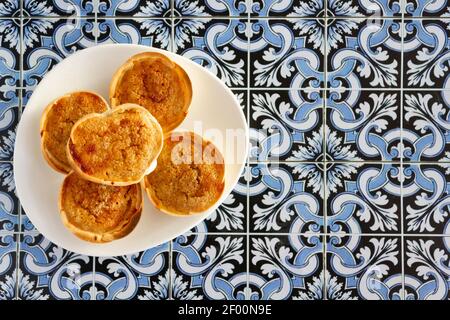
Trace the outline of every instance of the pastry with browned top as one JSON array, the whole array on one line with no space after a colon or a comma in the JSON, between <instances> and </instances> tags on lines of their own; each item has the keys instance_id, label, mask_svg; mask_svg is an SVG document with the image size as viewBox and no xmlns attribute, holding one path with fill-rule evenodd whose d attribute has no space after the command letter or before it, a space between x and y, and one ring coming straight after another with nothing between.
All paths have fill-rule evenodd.
<instances>
[{"instance_id":1,"label":"pastry with browned top","mask_svg":"<svg viewBox=\"0 0 450 320\"><path fill-rule=\"evenodd\" d=\"M111 185L125 186L139 182L147 172L154 160L158 157L163 145L163 132L157 121L146 109L134 104L125 104L102 114L91 114L82 118L73 126L67 146L68 159L73 169L82 177L93 182Z\"/></svg>"},{"instance_id":2,"label":"pastry with browned top","mask_svg":"<svg viewBox=\"0 0 450 320\"><path fill-rule=\"evenodd\" d=\"M99 243L109 242L123 237L129 234L134 228L140 219L142 208L142 194L140 184L135 184L127 186L108 186L95 183L85 180L72 171L64 180L60 193L60 200L59 202L61 217L65 226L78 237L87 241Z\"/></svg>"},{"instance_id":3,"label":"pastry with browned top","mask_svg":"<svg viewBox=\"0 0 450 320\"><path fill-rule=\"evenodd\" d=\"M179 216L186 216L205 211L214 205L219 199L224 189L225 182L224 178L225 168L223 156L215 146L201 137L191 132L173 133L164 140L164 147L158 158L156 169L144 178L144 186L151 202L163 212Z\"/></svg>"},{"instance_id":4,"label":"pastry with browned top","mask_svg":"<svg viewBox=\"0 0 450 320\"><path fill-rule=\"evenodd\" d=\"M80 91L67 94L51 102L46 108L41 118L40 130L41 140L41 147L44 157L50 166L56 170L63 173L68 173L71 169L66 153L66 147L73 124L81 118L86 115L94 112L101 113L109 109L106 101L100 96L92 92L84 91Z\"/></svg>"},{"instance_id":5,"label":"pastry with browned top","mask_svg":"<svg viewBox=\"0 0 450 320\"><path fill-rule=\"evenodd\" d=\"M145 52L136 55L127 60L117 71L113 77L110 87L110 98L111 106L114 107L126 103L136 103L146 108L159 122L164 132L168 132L177 127L186 117L192 97L192 87L191 82L186 72L177 64L163 54L154 52Z\"/></svg>"}]
</instances>

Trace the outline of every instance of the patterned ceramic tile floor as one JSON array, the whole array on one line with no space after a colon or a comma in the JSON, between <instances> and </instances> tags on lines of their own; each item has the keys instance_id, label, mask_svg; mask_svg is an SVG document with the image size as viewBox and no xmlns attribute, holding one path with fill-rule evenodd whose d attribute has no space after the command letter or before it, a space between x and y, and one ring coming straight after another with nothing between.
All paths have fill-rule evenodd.
<instances>
[{"instance_id":1,"label":"patterned ceramic tile floor","mask_svg":"<svg viewBox=\"0 0 450 320\"><path fill-rule=\"evenodd\" d=\"M0 277L0 299L443 299L450 299L450 90L450 2L442 0L308 0L304 1L236 0L98 0L2 0L0 4ZM251 148L247 167L234 191L219 209L191 232L161 246L133 255L120 257L94 258L69 252L52 244L34 229L15 194L12 160L16 126L34 88L46 73L61 60L77 50L106 43L137 43L173 51L199 63L222 79L235 93L241 103L251 129Z\"/></svg>"}]
</instances>

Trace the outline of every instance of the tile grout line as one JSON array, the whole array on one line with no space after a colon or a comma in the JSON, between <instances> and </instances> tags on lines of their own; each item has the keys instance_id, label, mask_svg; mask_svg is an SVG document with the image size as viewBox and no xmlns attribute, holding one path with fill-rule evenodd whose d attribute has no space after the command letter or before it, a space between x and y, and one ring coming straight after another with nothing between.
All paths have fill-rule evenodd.
<instances>
[{"instance_id":1,"label":"tile grout line","mask_svg":"<svg viewBox=\"0 0 450 320\"><path fill-rule=\"evenodd\" d=\"M327 242L328 224L327 217L328 213L327 202L327 197L328 197L326 176L327 172L327 162L326 139L327 112L326 109L327 105L328 75L328 45L329 47L328 38L328 21L326 18L324 21L325 28L324 33L324 69L323 78L324 84L322 118L323 116L322 125L322 129L323 139L322 143L323 147L323 176L322 181L324 190L323 201L323 226L324 236L321 237L323 244L322 252L323 256L322 259L323 267L322 265L323 275L323 295L322 300L328 300L327 293ZM325 16L329 15L328 14L328 0L324 0L325 12Z\"/></svg>"},{"instance_id":2,"label":"tile grout line","mask_svg":"<svg viewBox=\"0 0 450 320\"><path fill-rule=\"evenodd\" d=\"M168 284L169 282L168 291L168 300L173 300L173 287L172 283L173 279L172 280L173 261L173 240L170 240L169 242L169 246L168 265Z\"/></svg>"},{"instance_id":3,"label":"tile grout line","mask_svg":"<svg viewBox=\"0 0 450 320\"><path fill-rule=\"evenodd\" d=\"M403 129L404 125L403 120L403 100L404 78L404 42L406 35L405 29L404 18L406 7L406 0L401 0L400 4L401 12L401 26L400 30L401 42L400 70L400 180L400 215L401 219L400 223L401 233L400 253L401 269L402 293L400 299L405 301L405 294L404 253L404 216L403 189L404 179L403 174L404 170L403 143Z\"/></svg>"},{"instance_id":4,"label":"tile grout line","mask_svg":"<svg viewBox=\"0 0 450 320\"><path fill-rule=\"evenodd\" d=\"M247 290L246 295L250 292L250 181L246 179L246 241L246 286ZM246 115L247 117L246 122L249 131L250 125L250 110L251 106L250 83L250 77L251 51L250 47L251 45L251 30L250 16L251 8L247 8L247 26L249 29L247 35L247 90ZM247 152L246 162L244 170L248 170L244 174L249 172L250 168L250 158L249 154L250 144L250 136L249 138ZM243 297L247 300L252 297L248 296Z\"/></svg>"}]
</instances>

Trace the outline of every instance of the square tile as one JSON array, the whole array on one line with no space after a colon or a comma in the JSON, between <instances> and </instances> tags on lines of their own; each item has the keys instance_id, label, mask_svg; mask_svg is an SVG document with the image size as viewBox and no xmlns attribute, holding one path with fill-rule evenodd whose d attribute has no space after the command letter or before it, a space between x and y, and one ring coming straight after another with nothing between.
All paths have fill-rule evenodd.
<instances>
[{"instance_id":1,"label":"square tile","mask_svg":"<svg viewBox=\"0 0 450 320\"><path fill-rule=\"evenodd\" d=\"M32 91L46 73L52 69L57 63L74 52L81 49L95 45L94 19L59 19L37 18L35 19L30 19L29 24L24 26L24 31L23 48L24 52L23 59L23 84L27 91ZM27 97L30 94L26 93Z\"/></svg>"},{"instance_id":2,"label":"square tile","mask_svg":"<svg viewBox=\"0 0 450 320\"><path fill-rule=\"evenodd\" d=\"M325 17L325 0L317 0L295 1L284 1L262 0L249 0L249 6L251 10L251 16L266 17L300 17L304 18L308 17L313 18L321 18Z\"/></svg>"},{"instance_id":3,"label":"square tile","mask_svg":"<svg viewBox=\"0 0 450 320\"><path fill-rule=\"evenodd\" d=\"M157 17L161 18L163 17L168 18L172 16L172 8L171 4L172 0L100 0L98 2L98 16L119 17L123 16L132 17Z\"/></svg>"},{"instance_id":4,"label":"square tile","mask_svg":"<svg viewBox=\"0 0 450 320\"><path fill-rule=\"evenodd\" d=\"M369 89L376 88L400 88L401 59L402 37L401 20L387 19L333 19L327 25L328 34L327 51L327 79L328 87L332 89L340 88L359 89L365 88Z\"/></svg>"},{"instance_id":5,"label":"square tile","mask_svg":"<svg viewBox=\"0 0 450 320\"><path fill-rule=\"evenodd\" d=\"M270 163L254 165L250 165L248 174L249 184L249 198L250 232L316 233L323 232L324 218L323 212L324 184L323 177L324 171L321 163L309 163L291 162L284 164Z\"/></svg>"},{"instance_id":6,"label":"square tile","mask_svg":"<svg viewBox=\"0 0 450 320\"><path fill-rule=\"evenodd\" d=\"M429 1L431 0L405 0L405 17L450 17L450 5L447 0Z\"/></svg>"},{"instance_id":7,"label":"square tile","mask_svg":"<svg viewBox=\"0 0 450 320\"><path fill-rule=\"evenodd\" d=\"M210 19L196 18L194 19L180 19L174 21L174 52L175 52L201 65L217 76L230 88L247 88L247 69L248 51L247 24L246 20L234 19Z\"/></svg>"},{"instance_id":8,"label":"square tile","mask_svg":"<svg viewBox=\"0 0 450 320\"><path fill-rule=\"evenodd\" d=\"M19 231L19 201L17 197L16 192L15 184L13 174L13 164L10 162L0 162L0 231Z\"/></svg>"},{"instance_id":9,"label":"square tile","mask_svg":"<svg viewBox=\"0 0 450 320\"><path fill-rule=\"evenodd\" d=\"M405 251L404 255L405 273L405 300L449 300L450 296L448 283L449 279L449 274L448 267L450 263L449 254L450 256L450 237L433 237L422 236L418 237L405 237L404 244Z\"/></svg>"},{"instance_id":10,"label":"square tile","mask_svg":"<svg viewBox=\"0 0 450 320\"><path fill-rule=\"evenodd\" d=\"M386 233L393 234L401 232L401 169L399 164L383 163L368 163L346 162L344 163L327 163L326 178L327 206L327 228L330 233L348 233L355 234Z\"/></svg>"},{"instance_id":11,"label":"square tile","mask_svg":"<svg viewBox=\"0 0 450 320\"><path fill-rule=\"evenodd\" d=\"M62 1L58 0L23 0L23 8L22 17L45 17L78 16L94 16L97 9L96 6L96 1L76 0L66 0Z\"/></svg>"},{"instance_id":12,"label":"square tile","mask_svg":"<svg viewBox=\"0 0 450 320\"><path fill-rule=\"evenodd\" d=\"M20 98L21 90L11 90L6 93L2 96L0 95L0 161L9 161L13 159L14 147L17 126L19 122L20 114Z\"/></svg>"},{"instance_id":13,"label":"square tile","mask_svg":"<svg viewBox=\"0 0 450 320\"><path fill-rule=\"evenodd\" d=\"M450 92L446 91L430 91L422 92L405 90L403 101L403 130L402 134L403 146L403 156L405 161L433 161L450 162Z\"/></svg>"},{"instance_id":14,"label":"square tile","mask_svg":"<svg viewBox=\"0 0 450 320\"><path fill-rule=\"evenodd\" d=\"M20 1L22 0L3 0L0 4L0 17L20 17Z\"/></svg>"},{"instance_id":15,"label":"square tile","mask_svg":"<svg viewBox=\"0 0 450 320\"><path fill-rule=\"evenodd\" d=\"M248 10L247 6L250 0L174 0L174 17L199 17L212 16L231 17L248 16Z\"/></svg>"},{"instance_id":16,"label":"square tile","mask_svg":"<svg viewBox=\"0 0 450 320\"><path fill-rule=\"evenodd\" d=\"M254 300L283 300L287 299L298 300L322 300L324 296L324 283L323 260L324 244L321 236L312 235L308 236L291 235L287 236L267 235L269 236L250 236L250 253L249 286L247 299Z\"/></svg>"},{"instance_id":17,"label":"square tile","mask_svg":"<svg viewBox=\"0 0 450 320\"><path fill-rule=\"evenodd\" d=\"M60 300L89 300L94 299L95 295L93 268L93 258L68 251L55 245L36 231L29 231L20 235L20 243L19 260L20 270L23 276L25 294L22 298L19 290L19 297L23 299Z\"/></svg>"},{"instance_id":18,"label":"square tile","mask_svg":"<svg viewBox=\"0 0 450 320\"><path fill-rule=\"evenodd\" d=\"M17 280L17 268L16 264L17 246L17 236L9 233L4 233L3 230L0 234L0 300L12 300L18 295L16 294L18 281ZM23 278L20 274L19 279L19 288L21 295L24 291L24 283ZM33 291L32 287L31 290L27 290L27 294Z\"/></svg>"},{"instance_id":19,"label":"square tile","mask_svg":"<svg viewBox=\"0 0 450 320\"><path fill-rule=\"evenodd\" d=\"M172 243L173 247L172 260L172 298L176 300L200 300L204 299L219 300L241 300L245 299L245 291L247 284L247 249L246 236L225 235L185 234L174 239Z\"/></svg>"},{"instance_id":20,"label":"square tile","mask_svg":"<svg viewBox=\"0 0 450 320\"><path fill-rule=\"evenodd\" d=\"M292 18L287 20L275 19L255 19L250 21L250 70L251 74L250 81L250 87L259 87L304 88L324 88L324 54L325 44L324 40L325 30L325 20L319 19L300 19Z\"/></svg>"},{"instance_id":21,"label":"square tile","mask_svg":"<svg viewBox=\"0 0 450 320\"><path fill-rule=\"evenodd\" d=\"M403 78L403 84L404 88L421 88L444 89L449 87L450 71L449 67L450 29L450 19L434 20L421 19L413 20L405 19L405 34L403 58L404 63Z\"/></svg>"},{"instance_id":22,"label":"square tile","mask_svg":"<svg viewBox=\"0 0 450 320\"><path fill-rule=\"evenodd\" d=\"M144 19L140 18L132 19L108 19L98 18L98 35L97 44L119 43L139 44L171 51L172 41L171 31L172 27L172 21L169 19Z\"/></svg>"},{"instance_id":23,"label":"square tile","mask_svg":"<svg viewBox=\"0 0 450 320\"><path fill-rule=\"evenodd\" d=\"M326 260L327 266L325 278L327 295L327 299L332 300L399 300L403 299L402 288L402 268L401 237L381 236L372 237L357 235L335 236L327 236L326 249Z\"/></svg>"},{"instance_id":24,"label":"square tile","mask_svg":"<svg viewBox=\"0 0 450 320\"><path fill-rule=\"evenodd\" d=\"M402 192L403 200L404 232L411 234L433 234L450 235L450 197L449 193L450 189L450 163L443 163L439 165L431 164L410 164L404 165L403 173L404 179L404 186Z\"/></svg>"},{"instance_id":25,"label":"square tile","mask_svg":"<svg viewBox=\"0 0 450 320\"><path fill-rule=\"evenodd\" d=\"M100 257L96 258L95 269L95 295L94 299L101 300L127 300L131 299L148 300L163 300L168 299L170 279L169 274L169 242L139 253L124 256L110 257Z\"/></svg>"},{"instance_id":26,"label":"square tile","mask_svg":"<svg viewBox=\"0 0 450 320\"><path fill-rule=\"evenodd\" d=\"M9 100L14 92L16 86L20 86L20 62L21 44L20 40L21 36L21 32L20 19L12 18L0 18L0 29L2 33L2 37L0 37L1 54L0 55L0 98L2 103Z\"/></svg>"},{"instance_id":27,"label":"square tile","mask_svg":"<svg viewBox=\"0 0 450 320\"><path fill-rule=\"evenodd\" d=\"M387 92L368 90L334 90L327 93L325 140L327 157L327 161L399 161L401 149L401 98L400 91L391 91Z\"/></svg>"},{"instance_id":28,"label":"square tile","mask_svg":"<svg viewBox=\"0 0 450 320\"><path fill-rule=\"evenodd\" d=\"M249 117L251 149L249 157L251 161L305 161L309 162L322 161L324 156L323 143L323 112L324 108L322 91L310 90L250 90L250 104Z\"/></svg>"}]
</instances>

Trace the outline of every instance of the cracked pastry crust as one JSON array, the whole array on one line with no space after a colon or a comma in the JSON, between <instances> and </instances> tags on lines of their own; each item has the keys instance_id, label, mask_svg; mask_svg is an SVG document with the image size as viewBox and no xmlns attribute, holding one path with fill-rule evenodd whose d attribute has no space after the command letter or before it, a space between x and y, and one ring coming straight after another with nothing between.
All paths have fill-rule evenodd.
<instances>
[{"instance_id":1,"label":"cracked pastry crust","mask_svg":"<svg viewBox=\"0 0 450 320\"><path fill-rule=\"evenodd\" d=\"M140 182L152 163L158 156L161 151L163 143L163 132L157 121L146 109L134 104L125 104L102 114L90 114L80 119L73 127L67 145L67 152L69 161L73 169L82 177L93 182L110 185L123 186L134 184Z\"/></svg>"},{"instance_id":2,"label":"cracked pastry crust","mask_svg":"<svg viewBox=\"0 0 450 320\"><path fill-rule=\"evenodd\" d=\"M157 208L166 213L178 216L186 216L207 210L217 202L223 192L225 183L224 176L225 170L224 159L221 153L212 143L205 140L192 132L173 133L165 138L163 149L157 160L157 166L155 170L144 178L143 183L150 200Z\"/></svg>"},{"instance_id":3,"label":"cracked pastry crust","mask_svg":"<svg viewBox=\"0 0 450 320\"><path fill-rule=\"evenodd\" d=\"M135 227L140 219L142 208L142 192L139 184L118 187L98 184L83 179L74 172L70 172L65 178L60 191L59 207L63 224L73 233L78 237L89 242L104 243L121 238L129 234Z\"/></svg>"},{"instance_id":4,"label":"cracked pastry crust","mask_svg":"<svg viewBox=\"0 0 450 320\"><path fill-rule=\"evenodd\" d=\"M192 98L192 87L190 79L184 70L178 65L164 55L156 52L145 52L136 55L127 60L116 72L110 85L110 98L111 106L114 107L124 103L135 103L144 107L157 119L165 133L170 131L178 126L186 117Z\"/></svg>"},{"instance_id":5,"label":"cracked pastry crust","mask_svg":"<svg viewBox=\"0 0 450 320\"><path fill-rule=\"evenodd\" d=\"M52 168L61 173L67 173L72 171L66 155L66 147L69 137L71 129L74 123L84 116L91 113L101 113L109 109L108 105L105 99L99 95L95 93L87 91L80 91L67 94L51 102L45 109L41 118L40 128L41 142L41 149L45 159Z\"/></svg>"}]
</instances>

